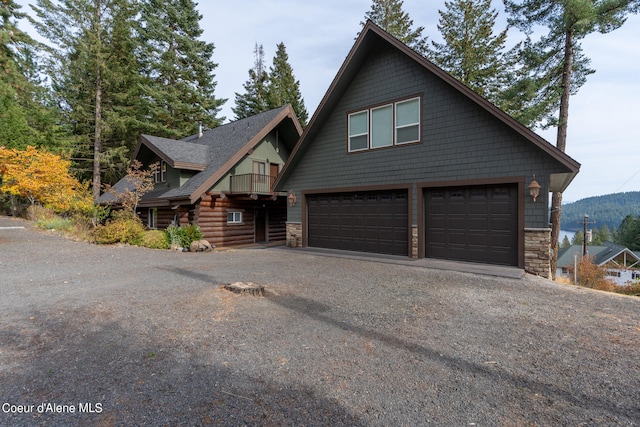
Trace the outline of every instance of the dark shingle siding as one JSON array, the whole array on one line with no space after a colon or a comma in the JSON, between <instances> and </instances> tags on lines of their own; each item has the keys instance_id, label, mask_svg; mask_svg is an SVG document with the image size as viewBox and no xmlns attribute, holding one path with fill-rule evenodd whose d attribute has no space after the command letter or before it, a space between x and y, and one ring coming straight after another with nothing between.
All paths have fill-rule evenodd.
<instances>
[{"instance_id":1,"label":"dark shingle siding","mask_svg":"<svg viewBox=\"0 0 640 427\"><path fill-rule=\"evenodd\" d=\"M526 176L528 180L535 172L539 181L551 173L566 171L527 140L473 102L397 50L386 47L376 50L365 62L352 83L341 98L285 184L287 188L313 189L379 185L476 179L497 177ZM422 143L350 154L347 153L347 113L416 94L422 95ZM542 227L548 224L547 213L536 206L527 218L527 227ZM299 212L292 211L291 221L299 220ZM547 195L543 193L537 203L546 203Z\"/></svg>"}]
</instances>

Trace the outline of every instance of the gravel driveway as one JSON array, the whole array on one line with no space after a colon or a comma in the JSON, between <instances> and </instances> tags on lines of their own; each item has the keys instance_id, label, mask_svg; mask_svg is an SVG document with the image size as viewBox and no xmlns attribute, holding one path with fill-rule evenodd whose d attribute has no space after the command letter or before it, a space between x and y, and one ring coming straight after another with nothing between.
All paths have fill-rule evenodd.
<instances>
[{"instance_id":1,"label":"gravel driveway","mask_svg":"<svg viewBox=\"0 0 640 427\"><path fill-rule=\"evenodd\" d=\"M109 426L253 425L448 426L640 426L640 299L559 285L530 275L518 280L335 257L282 248L230 250L211 253L185 253L120 246L103 247L68 240L50 232L33 229L31 223L0 217L0 227L26 226L22 229L0 229L0 426L66 425ZM252 281L266 286L266 297L236 295L220 287L234 281Z\"/></svg>"}]
</instances>

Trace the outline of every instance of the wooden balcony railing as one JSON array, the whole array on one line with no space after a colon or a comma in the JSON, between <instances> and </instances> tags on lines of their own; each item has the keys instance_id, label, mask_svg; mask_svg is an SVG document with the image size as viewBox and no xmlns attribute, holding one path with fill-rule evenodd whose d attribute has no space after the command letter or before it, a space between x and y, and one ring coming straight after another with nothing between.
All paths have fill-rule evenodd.
<instances>
[{"instance_id":1,"label":"wooden balcony railing","mask_svg":"<svg viewBox=\"0 0 640 427\"><path fill-rule=\"evenodd\" d=\"M267 175L255 174L248 174L232 175L230 181L230 192L233 193L260 194L272 194L272 188L275 181L275 177Z\"/></svg>"}]
</instances>

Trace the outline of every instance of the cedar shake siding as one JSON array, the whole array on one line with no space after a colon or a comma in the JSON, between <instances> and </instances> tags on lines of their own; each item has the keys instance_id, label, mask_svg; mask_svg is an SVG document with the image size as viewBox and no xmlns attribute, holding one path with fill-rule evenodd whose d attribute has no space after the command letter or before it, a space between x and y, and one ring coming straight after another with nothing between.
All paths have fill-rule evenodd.
<instances>
[{"instance_id":1,"label":"cedar shake siding","mask_svg":"<svg viewBox=\"0 0 640 427\"><path fill-rule=\"evenodd\" d=\"M380 234L386 228L383 209L384 200L393 200L406 188L406 227L397 226L407 235L399 242L397 232L392 240L400 245L394 253L417 257L431 257L511 265L523 268L536 264L533 272L547 276L548 268L537 266L548 261L548 251L538 245L526 245L536 253L525 254L525 234L544 232L549 226L548 205L550 191L563 191L579 170L579 164L372 23L368 21L291 155L276 184L277 191L295 191L299 202L287 209L289 229L301 233L295 239L298 245L316 245L333 248L362 247L364 251L383 252L386 243L359 236L360 224L367 223L368 234ZM366 135L372 142L372 135L380 125L375 114L386 109L398 117L395 105L417 97L419 101L419 140L404 144L392 142L381 148L370 148L354 151L349 148L350 135ZM352 117L368 111L369 122L353 130L348 126ZM535 203L529 195L528 186L535 177L542 188ZM354 224L352 228L333 232L345 224ZM336 209L324 208L325 201ZM325 229L331 236L324 238Z\"/></svg>"}]
</instances>

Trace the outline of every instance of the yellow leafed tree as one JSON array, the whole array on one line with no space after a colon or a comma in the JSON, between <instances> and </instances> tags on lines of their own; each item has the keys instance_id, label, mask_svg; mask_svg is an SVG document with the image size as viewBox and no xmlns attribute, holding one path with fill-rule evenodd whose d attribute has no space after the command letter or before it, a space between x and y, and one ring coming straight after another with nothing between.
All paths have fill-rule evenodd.
<instances>
[{"instance_id":1,"label":"yellow leafed tree","mask_svg":"<svg viewBox=\"0 0 640 427\"><path fill-rule=\"evenodd\" d=\"M38 202L59 212L66 212L71 210L76 203L84 204L84 186L69 173L70 161L44 150L39 150L29 145L25 150L0 148L0 191L16 196L24 197L30 201L32 205Z\"/></svg>"}]
</instances>

